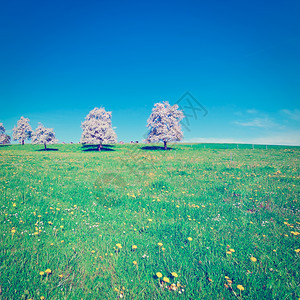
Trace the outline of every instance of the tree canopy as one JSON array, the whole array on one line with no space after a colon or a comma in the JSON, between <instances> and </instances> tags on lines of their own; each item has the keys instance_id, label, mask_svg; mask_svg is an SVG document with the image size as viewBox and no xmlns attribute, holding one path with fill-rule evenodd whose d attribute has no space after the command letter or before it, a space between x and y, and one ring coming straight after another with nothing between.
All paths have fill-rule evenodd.
<instances>
[{"instance_id":1,"label":"tree canopy","mask_svg":"<svg viewBox=\"0 0 300 300\"><path fill-rule=\"evenodd\" d=\"M155 104L151 114L147 121L147 127L149 128L149 132L147 137L146 142L155 143L162 141L164 144L164 149L167 150L167 143L173 141L178 141L182 140L183 136L181 127L180 122L184 117L183 113L176 104L172 106L166 101L164 102Z\"/></svg>"}]
</instances>

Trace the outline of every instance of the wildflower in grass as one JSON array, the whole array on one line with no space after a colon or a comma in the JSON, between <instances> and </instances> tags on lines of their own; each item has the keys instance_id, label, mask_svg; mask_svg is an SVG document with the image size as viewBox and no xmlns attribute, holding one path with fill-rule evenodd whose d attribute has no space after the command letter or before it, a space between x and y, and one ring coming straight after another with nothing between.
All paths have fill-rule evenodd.
<instances>
[{"instance_id":1,"label":"wildflower in grass","mask_svg":"<svg viewBox=\"0 0 300 300\"><path fill-rule=\"evenodd\" d=\"M160 278L163 276L161 272L157 272L156 275L159 279Z\"/></svg>"},{"instance_id":2,"label":"wildflower in grass","mask_svg":"<svg viewBox=\"0 0 300 300\"><path fill-rule=\"evenodd\" d=\"M119 243L117 243L116 245L120 250L122 247L123 246Z\"/></svg>"},{"instance_id":3,"label":"wildflower in grass","mask_svg":"<svg viewBox=\"0 0 300 300\"><path fill-rule=\"evenodd\" d=\"M157 245L161 247L162 245L163 247L163 243L159 242Z\"/></svg>"},{"instance_id":4,"label":"wildflower in grass","mask_svg":"<svg viewBox=\"0 0 300 300\"><path fill-rule=\"evenodd\" d=\"M46 269L45 272L47 275L51 274L52 273L51 269Z\"/></svg>"},{"instance_id":5,"label":"wildflower in grass","mask_svg":"<svg viewBox=\"0 0 300 300\"><path fill-rule=\"evenodd\" d=\"M230 251L226 251L226 255L227 254L231 255L233 253Z\"/></svg>"},{"instance_id":6,"label":"wildflower in grass","mask_svg":"<svg viewBox=\"0 0 300 300\"><path fill-rule=\"evenodd\" d=\"M136 244L135 246L134 244L132 247L133 250L136 250L137 248Z\"/></svg>"},{"instance_id":7,"label":"wildflower in grass","mask_svg":"<svg viewBox=\"0 0 300 300\"><path fill-rule=\"evenodd\" d=\"M241 285L237 285L237 287L240 291L240 298L241 296L241 292L244 291L244 287Z\"/></svg>"},{"instance_id":8,"label":"wildflower in grass","mask_svg":"<svg viewBox=\"0 0 300 300\"><path fill-rule=\"evenodd\" d=\"M46 298L43 296L41 296L40 299L43 300Z\"/></svg>"},{"instance_id":9,"label":"wildflower in grass","mask_svg":"<svg viewBox=\"0 0 300 300\"><path fill-rule=\"evenodd\" d=\"M193 239L190 237L187 238L188 241L192 241Z\"/></svg>"},{"instance_id":10,"label":"wildflower in grass","mask_svg":"<svg viewBox=\"0 0 300 300\"><path fill-rule=\"evenodd\" d=\"M171 275L176 278L178 277L178 274L176 272L172 272Z\"/></svg>"},{"instance_id":11,"label":"wildflower in grass","mask_svg":"<svg viewBox=\"0 0 300 300\"><path fill-rule=\"evenodd\" d=\"M252 257L249 259L253 262L256 262L258 260L254 257Z\"/></svg>"},{"instance_id":12,"label":"wildflower in grass","mask_svg":"<svg viewBox=\"0 0 300 300\"><path fill-rule=\"evenodd\" d=\"M170 281L168 277L163 277L163 281L167 283L170 283Z\"/></svg>"},{"instance_id":13,"label":"wildflower in grass","mask_svg":"<svg viewBox=\"0 0 300 300\"><path fill-rule=\"evenodd\" d=\"M42 270L39 274L42 276L45 274L44 270L43 272Z\"/></svg>"},{"instance_id":14,"label":"wildflower in grass","mask_svg":"<svg viewBox=\"0 0 300 300\"><path fill-rule=\"evenodd\" d=\"M16 207L17 206L16 203L13 203L13 207Z\"/></svg>"},{"instance_id":15,"label":"wildflower in grass","mask_svg":"<svg viewBox=\"0 0 300 300\"><path fill-rule=\"evenodd\" d=\"M136 265L137 265L137 261L133 261L133 264Z\"/></svg>"},{"instance_id":16,"label":"wildflower in grass","mask_svg":"<svg viewBox=\"0 0 300 300\"><path fill-rule=\"evenodd\" d=\"M154 221L152 219L148 219L149 223L150 222Z\"/></svg>"},{"instance_id":17,"label":"wildflower in grass","mask_svg":"<svg viewBox=\"0 0 300 300\"><path fill-rule=\"evenodd\" d=\"M297 253L299 253L300 251L300 249L295 249L294 251Z\"/></svg>"},{"instance_id":18,"label":"wildflower in grass","mask_svg":"<svg viewBox=\"0 0 300 300\"><path fill-rule=\"evenodd\" d=\"M231 253L235 252L235 250L231 248L230 250L229 248L230 252L233 252Z\"/></svg>"},{"instance_id":19,"label":"wildflower in grass","mask_svg":"<svg viewBox=\"0 0 300 300\"><path fill-rule=\"evenodd\" d=\"M58 277L62 278L63 276L63 274L59 274Z\"/></svg>"}]
</instances>

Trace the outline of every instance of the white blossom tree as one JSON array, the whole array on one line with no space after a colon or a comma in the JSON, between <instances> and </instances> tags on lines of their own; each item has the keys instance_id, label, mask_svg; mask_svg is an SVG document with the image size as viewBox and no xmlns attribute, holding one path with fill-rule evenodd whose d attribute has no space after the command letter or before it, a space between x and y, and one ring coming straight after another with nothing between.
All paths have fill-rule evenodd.
<instances>
[{"instance_id":1,"label":"white blossom tree","mask_svg":"<svg viewBox=\"0 0 300 300\"><path fill-rule=\"evenodd\" d=\"M164 102L155 104L151 114L147 122L147 127L150 129L147 137L146 142L154 143L162 141L164 144L164 149L167 150L167 143L173 141L178 141L182 140L183 136L181 127L180 122L184 117L183 113L176 104L172 106L166 101Z\"/></svg>"},{"instance_id":2,"label":"white blossom tree","mask_svg":"<svg viewBox=\"0 0 300 300\"><path fill-rule=\"evenodd\" d=\"M9 144L11 140L10 136L5 133L5 128L3 124L4 123L0 123L0 144Z\"/></svg>"},{"instance_id":3,"label":"white blossom tree","mask_svg":"<svg viewBox=\"0 0 300 300\"><path fill-rule=\"evenodd\" d=\"M32 135L33 131L30 125L29 124L29 119L22 116L18 122L17 123L17 127L14 127L13 130L13 139L15 140L19 140L19 142L23 145L24 145L24 141L30 139Z\"/></svg>"},{"instance_id":4,"label":"white blossom tree","mask_svg":"<svg viewBox=\"0 0 300 300\"><path fill-rule=\"evenodd\" d=\"M95 108L89 112L81 126L83 131L80 142L84 144L94 144L98 145L97 151L101 151L102 145L105 143L117 143L117 136L112 126L112 122L111 120L112 116L112 112L108 112L103 108Z\"/></svg>"},{"instance_id":5,"label":"white blossom tree","mask_svg":"<svg viewBox=\"0 0 300 300\"><path fill-rule=\"evenodd\" d=\"M46 128L41 124L43 123L39 123L39 125L36 130L32 135L32 144L42 144L44 145L44 149L47 150L47 144L54 144L58 142L59 141L55 138L55 134L52 128Z\"/></svg>"}]
</instances>

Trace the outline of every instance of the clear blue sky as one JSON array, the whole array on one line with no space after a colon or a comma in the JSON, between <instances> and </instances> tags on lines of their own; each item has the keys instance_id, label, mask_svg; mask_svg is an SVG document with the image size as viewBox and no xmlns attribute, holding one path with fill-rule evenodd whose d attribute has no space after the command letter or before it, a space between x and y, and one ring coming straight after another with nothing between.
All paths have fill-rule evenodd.
<instances>
[{"instance_id":1,"label":"clear blue sky","mask_svg":"<svg viewBox=\"0 0 300 300\"><path fill-rule=\"evenodd\" d=\"M141 140L146 130L146 122L154 103L165 100L174 103L188 90L209 112L205 117L199 113L197 119L190 119L189 130L184 129L185 141L216 141L295 144L300 145L300 2L296 0L278 1L257 1L89 1L18 1L2 1L0 12L0 118L10 135L14 126L21 115L30 118L32 127L36 129L38 122L54 129L60 142L78 142L82 132L80 125L91 108L103 106L111 112L119 141Z\"/></svg>"}]
</instances>

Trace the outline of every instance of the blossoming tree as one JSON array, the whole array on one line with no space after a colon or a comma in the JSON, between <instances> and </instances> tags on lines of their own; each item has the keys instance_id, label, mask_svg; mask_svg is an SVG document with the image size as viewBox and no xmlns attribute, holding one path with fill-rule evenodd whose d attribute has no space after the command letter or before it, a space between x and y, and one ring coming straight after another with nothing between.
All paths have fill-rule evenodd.
<instances>
[{"instance_id":1,"label":"blossoming tree","mask_svg":"<svg viewBox=\"0 0 300 300\"><path fill-rule=\"evenodd\" d=\"M112 112L108 112L103 108L95 108L89 112L81 126L83 131L80 142L84 144L94 144L98 145L97 151L101 151L102 145L105 143L117 143L117 136L112 126L112 122L111 120L112 116Z\"/></svg>"},{"instance_id":2,"label":"blossoming tree","mask_svg":"<svg viewBox=\"0 0 300 300\"><path fill-rule=\"evenodd\" d=\"M22 116L18 122L17 123L17 127L14 127L13 130L13 139L15 140L19 140L19 142L23 145L24 145L24 141L30 139L33 132L31 127L29 124L29 119Z\"/></svg>"},{"instance_id":3,"label":"blossoming tree","mask_svg":"<svg viewBox=\"0 0 300 300\"><path fill-rule=\"evenodd\" d=\"M58 142L59 141L55 138L55 134L52 128L45 128L40 122L39 125L34 133L33 132L32 139L32 144L42 144L44 145L44 149L47 150L47 144L54 144Z\"/></svg>"},{"instance_id":4,"label":"blossoming tree","mask_svg":"<svg viewBox=\"0 0 300 300\"><path fill-rule=\"evenodd\" d=\"M164 102L155 104L151 114L147 122L147 127L150 129L147 137L146 142L154 143L162 141L164 144L164 149L167 150L167 143L171 141L178 141L182 140L183 136L181 127L180 122L184 117L183 113L176 104L172 106L166 101Z\"/></svg>"},{"instance_id":5,"label":"blossoming tree","mask_svg":"<svg viewBox=\"0 0 300 300\"><path fill-rule=\"evenodd\" d=\"M5 133L5 128L3 124L4 123L0 123L0 144L9 144L11 139L10 136Z\"/></svg>"}]
</instances>

